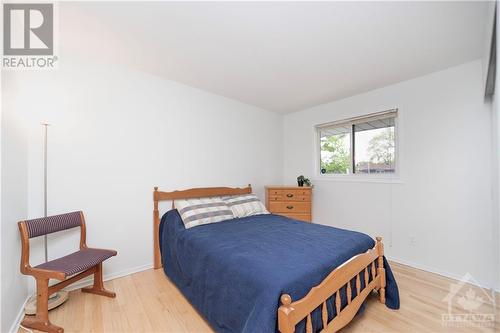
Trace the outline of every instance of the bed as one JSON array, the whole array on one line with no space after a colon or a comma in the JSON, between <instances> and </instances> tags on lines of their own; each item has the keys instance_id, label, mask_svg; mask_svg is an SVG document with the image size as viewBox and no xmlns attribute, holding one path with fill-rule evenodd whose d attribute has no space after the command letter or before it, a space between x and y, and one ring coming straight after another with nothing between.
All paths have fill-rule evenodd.
<instances>
[{"instance_id":1,"label":"bed","mask_svg":"<svg viewBox=\"0 0 500 333\"><path fill-rule=\"evenodd\" d=\"M335 332L347 325L362 308L365 300L374 290L378 291L379 300L391 309L399 309L399 296L396 282L384 255L383 243L379 237L375 241L365 234L316 224L311 224L272 214L250 216L186 229L177 210L171 209L160 218L158 205L160 201L187 198L195 198L245 194L252 192L250 185L245 188L201 188L170 192L162 192L154 188L154 265L156 269L163 267L165 273L191 303L205 318L217 332L279 332L283 333L302 332Z\"/></svg>"}]
</instances>

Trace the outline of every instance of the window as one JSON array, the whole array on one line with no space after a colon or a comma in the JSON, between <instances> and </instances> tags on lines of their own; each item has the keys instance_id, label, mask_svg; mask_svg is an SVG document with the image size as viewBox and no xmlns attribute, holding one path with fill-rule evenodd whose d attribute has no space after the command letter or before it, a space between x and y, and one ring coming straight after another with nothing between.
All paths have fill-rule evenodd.
<instances>
[{"instance_id":1,"label":"window","mask_svg":"<svg viewBox=\"0 0 500 333\"><path fill-rule=\"evenodd\" d=\"M395 129L396 125L397 109L370 115L317 126L320 147L319 162L320 174L392 174L396 172L396 134Z\"/></svg>"}]
</instances>

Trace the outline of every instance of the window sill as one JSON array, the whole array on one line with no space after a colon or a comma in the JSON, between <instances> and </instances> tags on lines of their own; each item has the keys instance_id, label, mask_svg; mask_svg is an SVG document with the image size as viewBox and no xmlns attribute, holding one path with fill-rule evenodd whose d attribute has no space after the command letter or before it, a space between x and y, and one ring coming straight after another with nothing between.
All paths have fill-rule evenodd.
<instances>
[{"instance_id":1,"label":"window sill","mask_svg":"<svg viewBox=\"0 0 500 333\"><path fill-rule=\"evenodd\" d=\"M327 176L315 176L312 180L316 182L330 181L339 182L351 182L372 183L395 184L405 184L398 176L392 177L374 177L358 175L329 175Z\"/></svg>"}]
</instances>

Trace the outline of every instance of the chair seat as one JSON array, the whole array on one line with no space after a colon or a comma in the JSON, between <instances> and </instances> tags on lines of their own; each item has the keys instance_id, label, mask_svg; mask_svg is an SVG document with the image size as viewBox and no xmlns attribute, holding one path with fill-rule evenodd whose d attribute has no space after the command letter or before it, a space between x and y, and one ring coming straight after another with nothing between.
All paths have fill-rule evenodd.
<instances>
[{"instance_id":1,"label":"chair seat","mask_svg":"<svg viewBox=\"0 0 500 333\"><path fill-rule=\"evenodd\" d=\"M117 252L113 250L87 248L68 255L39 265L34 268L37 268L66 273L67 276L76 274L94 266L117 254Z\"/></svg>"}]
</instances>

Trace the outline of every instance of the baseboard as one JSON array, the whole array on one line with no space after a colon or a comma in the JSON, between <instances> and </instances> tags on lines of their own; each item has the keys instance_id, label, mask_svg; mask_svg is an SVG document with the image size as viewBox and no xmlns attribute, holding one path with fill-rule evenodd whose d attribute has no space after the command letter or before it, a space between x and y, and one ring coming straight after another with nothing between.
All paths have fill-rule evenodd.
<instances>
[{"instance_id":1,"label":"baseboard","mask_svg":"<svg viewBox=\"0 0 500 333\"><path fill-rule=\"evenodd\" d=\"M413 262L392 256L388 256L388 260L417 269L428 272L443 276L451 279L458 280L462 279L462 276L456 274L441 270L431 267L425 265L417 264ZM473 284L483 289L492 290L500 294L500 289L490 286L479 284Z\"/></svg>"},{"instance_id":2,"label":"baseboard","mask_svg":"<svg viewBox=\"0 0 500 333\"><path fill-rule=\"evenodd\" d=\"M107 281L119 278L153 268L153 263L144 265L138 266L109 274L105 274L102 280ZM83 279L75 283L64 289L70 291L82 288L91 285L93 281L93 276L88 277Z\"/></svg>"},{"instance_id":3,"label":"baseboard","mask_svg":"<svg viewBox=\"0 0 500 333\"><path fill-rule=\"evenodd\" d=\"M146 270L153 268L153 263L144 265L138 266L120 271L104 275L103 278L104 281L108 281ZM25 306L31 295L28 295L26 299L23 303L16 317L9 330L10 333L14 333L18 332L20 324L23 318L24 314L24 310ZM93 281L92 276L91 276L75 283L64 289L69 291L79 289L86 286L91 285Z\"/></svg>"},{"instance_id":4,"label":"baseboard","mask_svg":"<svg viewBox=\"0 0 500 333\"><path fill-rule=\"evenodd\" d=\"M28 295L22 305L20 309L8 332L13 333L17 333L19 329L19 326L23 318L24 314L24 309L27 303L31 296L32 295Z\"/></svg>"}]
</instances>

